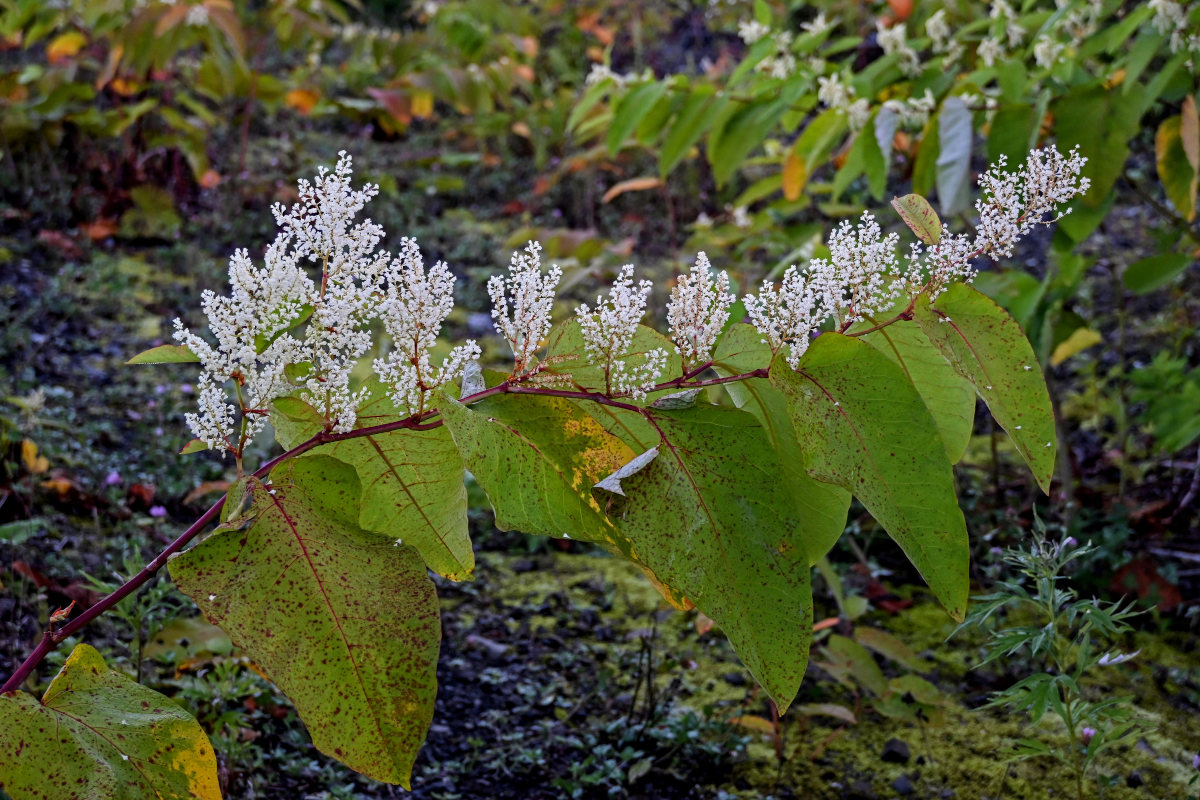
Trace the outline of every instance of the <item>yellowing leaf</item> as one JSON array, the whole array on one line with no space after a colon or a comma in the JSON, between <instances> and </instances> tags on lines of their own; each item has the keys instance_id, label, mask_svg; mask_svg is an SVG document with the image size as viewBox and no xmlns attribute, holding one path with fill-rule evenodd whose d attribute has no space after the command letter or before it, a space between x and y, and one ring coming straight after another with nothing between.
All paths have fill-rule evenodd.
<instances>
[{"instance_id":1,"label":"yellowing leaf","mask_svg":"<svg viewBox=\"0 0 1200 800\"><path fill-rule=\"evenodd\" d=\"M1200 172L1200 117L1194 97L1189 94L1184 99L1181 109L1181 128L1180 132L1183 149L1189 163L1195 172Z\"/></svg>"},{"instance_id":2,"label":"yellowing leaf","mask_svg":"<svg viewBox=\"0 0 1200 800\"><path fill-rule=\"evenodd\" d=\"M634 191L639 191L656 188L662 186L662 180L656 177L642 177L627 180L620 182L613 186L606 192L602 198L602 203L607 203L623 193Z\"/></svg>"},{"instance_id":3,"label":"yellowing leaf","mask_svg":"<svg viewBox=\"0 0 1200 800\"><path fill-rule=\"evenodd\" d=\"M1102 341L1102 337L1098 332L1086 327L1080 327L1074 331L1054 349L1050 361L1053 366L1058 366L1074 355Z\"/></svg>"},{"instance_id":4,"label":"yellowing leaf","mask_svg":"<svg viewBox=\"0 0 1200 800\"><path fill-rule=\"evenodd\" d=\"M914 193L898 198L893 198L891 204L908 226L924 244L930 245L938 243L940 239L942 224L936 212L928 201L923 196Z\"/></svg>"},{"instance_id":5,"label":"yellowing leaf","mask_svg":"<svg viewBox=\"0 0 1200 800\"><path fill-rule=\"evenodd\" d=\"M56 36L48 45L46 51L47 60L52 64L61 64L78 54L87 43L87 39L81 32L71 31Z\"/></svg>"},{"instance_id":6,"label":"yellowing leaf","mask_svg":"<svg viewBox=\"0 0 1200 800\"><path fill-rule=\"evenodd\" d=\"M38 448L35 442L28 439L24 439L21 444L21 455L23 463L28 471L33 474L40 474L46 472L49 468L49 462L47 458L38 455Z\"/></svg>"},{"instance_id":7,"label":"yellowing leaf","mask_svg":"<svg viewBox=\"0 0 1200 800\"><path fill-rule=\"evenodd\" d=\"M434 98L432 92L421 90L413 92L412 99L411 113L414 117L421 118L428 118L433 115L434 103Z\"/></svg>"},{"instance_id":8,"label":"yellowing leaf","mask_svg":"<svg viewBox=\"0 0 1200 800\"><path fill-rule=\"evenodd\" d=\"M792 149L788 154L783 166L782 175L782 185L785 198L789 201L794 201L798 199L805 183L807 175L805 160Z\"/></svg>"},{"instance_id":9,"label":"yellowing leaf","mask_svg":"<svg viewBox=\"0 0 1200 800\"><path fill-rule=\"evenodd\" d=\"M286 93L285 98L285 103L296 110L303 115L308 115L316 105L320 98L320 94L312 89L294 89Z\"/></svg>"},{"instance_id":10,"label":"yellowing leaf","mask_svg":"<svg viewBox=\"0 0 1200 800\"><path fill-rule=\"evenodd\" d=\"M214 750L197 722L178 704L108 668L95 648L82 643L76 647L40 701L21 691L0 695L0 782L4 791L15 800L76 797L94 800L115 800L126 798L161 798L165 800L221 800Z\"/></svg>"},{"instance_id":11,"label":"yellowing leaf","mask_svg":"<svg viewBox=\"0 0 1200 800\"><path fill-rule=\"evenodd\" d=\"M532 131L526 122L518 121L511 126L511 130L516 134L527 139L532 139Z\"/></svg>"}]
</instances>

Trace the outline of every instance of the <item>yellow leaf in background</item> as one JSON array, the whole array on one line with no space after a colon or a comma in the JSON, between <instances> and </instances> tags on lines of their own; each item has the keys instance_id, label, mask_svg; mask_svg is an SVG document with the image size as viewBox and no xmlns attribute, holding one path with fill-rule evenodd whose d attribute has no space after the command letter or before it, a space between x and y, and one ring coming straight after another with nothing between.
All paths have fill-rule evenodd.
<instances>
[{"instance_id":1,"label":"yellow leaf in background","mask_svg":"<svg viewBox=\"0 0 1200 800\"><path fill-rule=\"evenodd\" d=\"M1200 173L1200 115L1197 110L1197 105L1193 96L1189 94L1184 98L1181 109L1181 142L1187 159L1194 171Z\"/></svg>"},{"instance_id":2,"label":"yellow leaf in background","mask_svg":"<svg viewBox=\"0 0 1200 800\"><path fill-rule=\"evenodd\" d=\"M511 130L516 134L527 139L532 139L532 131L526 122L518 121L511 126Z\"/></svg>"},{"instance_id":3,"label":"yellow leaf in background","mask_svg":"<svg viewBox=\"0 0 1200 800\"><path fill-rule=\"evenodd\" d=\"M419 118L428 118L433 115L434 101L433 95L430 91L418 90L413 93L411 103L411 112L414 117Z\"/></svg>"},{"instance_id":4,"label":"yellow leaf in background","mask_svg":"<svg viewBox=\"0 0 1200 800\"><path fill-rule=\"evenodd\" d=\"M38 455L38 446L32 441L28 439L24 439L21 444L21 454L22 460L27 470L33 474L38 474L46 472L49 468L49 462L47 458Z\"/></svg>"},{"instance_id":5,"label":"yellow leaf in background","mask_svg":"<svg viewBox=\"0 0 1200 800\"><path fill-rule=\"evenodd\" d=\"M287 92L285 96L285 103L303 115L308 115L312 110L320 99L320 95L315 91L310 89L294 89Z\"/></svg>"},{"instance_id":6,"label":"yellow leaf in background","mask_svg":"<svg viewBox=\"0 0 1200 800\"><path fill-rule=\"evenodd\" d=\"M116 78L111 81L109 85L113 92L124 97L129 97L140 91L141 85L136 81L123 78Z\"/></svg>"},{"instance_id":7,"label":"yellow leaf in background","mask_svg":"<svg viewBox=\"0 0 1200 800\"><path fill-rule=\"evenodd\" d=\"M783 166L782 175L782 185L785 198L789 201L794 201L798 199L805 183L806 174L805 161L792 149L788 154Z\"/></svg>"},{"instance_id":8,"label":"yellow leaf in background","mask_svg":"<svg viewBox=\"0 0 1200 800\"><path fill-rule=\"evenodd\" d=\"M1058 366L1074 355L1102 341L1102 337L1098 332L1086 327L1080 327L1074 331L1054 349L1050 359L1053 366Z\"/></svg>"},{"instance_id":9,"label":"yellow leaf in background","mask_svg":"<svg viewBox=\"0 0 1200 800\"><path fill-rule=\"evenodd\" d=\"M775 725L770 721L760 717L749 715L743 715L729 719L730 724L771 736L775 736Z\"/></svg>"},{"instance_id":10,"label":"yellow leaf in background","mask_svg":"<svg viewBox=\"0 0 1200 800\"><path fill-rule=\"evenodd\" d=\"M71 31L59 35L50 42L46 50L46 55L49 62L56 65L68 60L78 54L87 43L87 39L81 32Z\"/></svg>"},{"instance_id":11,"label":"yellow leaf in background","mask_svg":"<svg viewBox=\"0 0 1200 800\"><path fill-rule=\"evenodd\" d=\"M631 191L638 191L656 188L662 186L662 180L656 177L644 177L626 180L618 183L609 189L604 195L602 199L602 203L607 203L622 194Z\"/></svg>"}]
</instances>

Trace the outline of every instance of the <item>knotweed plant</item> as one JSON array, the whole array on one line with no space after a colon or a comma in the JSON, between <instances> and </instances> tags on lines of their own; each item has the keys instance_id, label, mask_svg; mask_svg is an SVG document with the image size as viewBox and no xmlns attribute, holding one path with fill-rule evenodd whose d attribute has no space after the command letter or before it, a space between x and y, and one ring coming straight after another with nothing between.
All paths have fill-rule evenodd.
<instances>
[{"instance_id":1,"label":"knotweed plant","mask_svg":"<svg viewBox=\"0 0 1200 800\"><path fill-rule=\"evenodd\" d=\"M1041 369L1017 322L969 285L979 259L1004 257L1032 226L1057 220L1062 205L1087 189L1082 156L1047 149L1010 174L1001 163L983 176L976 235L952 233L921 196L898 198L893 204L920 241L902 254L899 237L869 213L832 231L828 257L797 266L742 298L749 324L733 321L732 281L703 255L674 282L666 308L669 336L643 324L654 287L625 265L610 288L563 321L551 319L561 273L532 241L488 287L496 333L513 355L500 369L482 369L477 343L438 344L454 305L455 276L444 262L427 266L416 240L402 239L395 255L381 248L385 232L361 213L378 188L354 186L350 156L301 186L297 205L273 209L280 229L259 263L242 249L230 261L228 294L203 293L207 332L176 321L176 341L136 356L133 363L196 362L200 367L198 407L185 418L194 438L183 451L214 450L233 460L238 475L228 494L122 588L77 616L57 612L35 650L5 683L0 701L0 786L13 797L41 796L48 761L80 765L54 775L79 796L111 796L102 786L129 785L145 796L217 797L213 751L194 720L166 700L106 669L96 652L81 644L40 701L20 691L47 653L168 564L174 582L290 696L319 748L372 778L408 785L413 761L432 719L441 624L431 571L451 580L467 579L474 568L464 484L468 472L489 497L499 527L593 543L638 564L673 605L700 610L720 625L747 666L784 711L805 673L812 628L811 569L843 532L852 495L899 544L954 619L967 613L969 545L951 471L966 449L978 393L1047 491L1055 460L1054 418ZM247 465L247 444L269 428L285 452L263 465Z\"/></svg>"}]
</instances>

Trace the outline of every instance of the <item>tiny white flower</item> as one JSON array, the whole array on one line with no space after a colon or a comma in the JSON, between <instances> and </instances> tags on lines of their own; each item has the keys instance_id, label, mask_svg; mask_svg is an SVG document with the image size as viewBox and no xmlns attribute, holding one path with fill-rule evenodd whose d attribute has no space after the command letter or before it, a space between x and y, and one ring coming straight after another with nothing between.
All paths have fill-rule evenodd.
<instances>
[{"instance_id":1,"label":"tiny white flower","mask_svg":"<svg viewBox=\"0 0 1200 800\"><path fill-rule=\"evenodd\" d=\"M728 274L722 271L714 280L711 273L711 265L705 253L700 251L689 275L680 276L672 291L667 310L667 319L676 350L683 358L686 364L699 364L709 360L715 342L729 317L729 310L735 299L729 291L730 283Z\"/></svg>"}]
</instances>

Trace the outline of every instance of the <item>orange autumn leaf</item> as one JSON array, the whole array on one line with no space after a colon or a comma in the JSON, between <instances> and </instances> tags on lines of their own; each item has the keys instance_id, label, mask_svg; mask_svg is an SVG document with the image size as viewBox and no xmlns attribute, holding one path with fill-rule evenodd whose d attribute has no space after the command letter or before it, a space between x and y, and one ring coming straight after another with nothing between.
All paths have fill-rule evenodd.
<instances>
[{"instance_id":1,"label":"orange autumn leaf","mask_svg":"<svg viewBox=\"0 0 1200 800\"><path fill-rule=\"evenodd\" d=\"M21 454L22 460L27 470L33 474L39 474L45 472L49 469L49 463L48 459L38 454L38 446L32 441L28 439L24 439L21 444Z\"/></svg>"},{"instance_id":2,"label":"orange autumn leaf","mask_svg":"<svg viewBox=\"0 0 1200 800\"><path fill-rule=\"evenodd\" d=\"M602 198L602 203L607 203L624 193L632 191L640 191L659 187L663 185L662 179L655 177L642 177L622 181L613 186L606 192Z\"/></svg>"},{"instance_id":3,"label":"orange autumn leaf","mask_svg":"<svg viewBox=\"0 0 1200 800\"><path fill-rule=\"evenodd\" d=\"M804 159L797 154L793 148L788 154L783 166L782 175L782 185L785 198L789 201L794 201L798 199L805 183L806 171Z\"/></svg>"},{"instance_id":4,"label":"orange autumn leaf","mask_svg":"<svg viewBox=\"0 0 1200 800\"><path fill-rule=\"evenodd\" d=\"M299 88L288 91L285 96L285 103L290 107L307 116L312 110L320 99L320 95L315 90Z\"/></svg>"},{"instance_id":5,"label":"orange autumn leaf","mask_svg":"<svg viewBox=\"0 0 1200 800\"><path fill-rule=\"evenodd\" d=\"M87 39L81 32L71 31L60 34L49 43L46 49L47 60L53 65L62 64L78 54L87 43Z\"/></svg>"}]
</instances>

